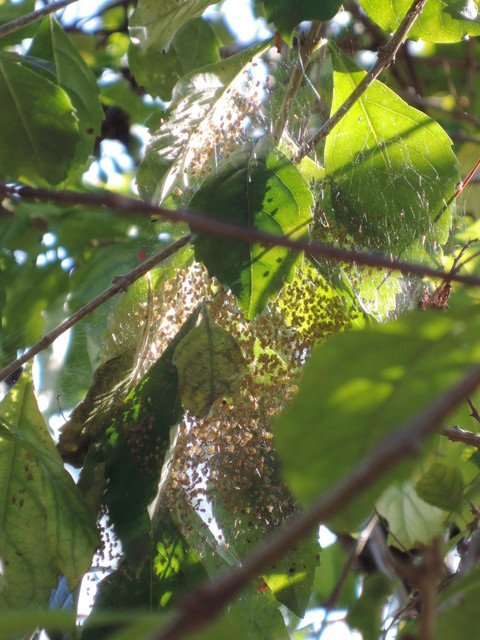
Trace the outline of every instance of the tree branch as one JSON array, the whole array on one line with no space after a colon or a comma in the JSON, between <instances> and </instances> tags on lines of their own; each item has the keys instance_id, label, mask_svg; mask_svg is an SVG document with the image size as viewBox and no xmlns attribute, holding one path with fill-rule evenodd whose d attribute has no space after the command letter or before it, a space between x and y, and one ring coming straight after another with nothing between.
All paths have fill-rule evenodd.
<instances>
[{"instance_id":1,"label":"tree branch","mask_svg":"<svg viewBox=\"0 0 480 640\"><path fill-rule=\"evenodd\" d=\"M396 270L403 274L430 278L447 282L457 282L474 286L480 286L480 277L434 269L420 264L396 259L382 254L337 247L328 244L300 239L292 239L288 237L264 232L255 228L239 225L220 219L183 209L172 210L107 191L99 193L87 193L72 191L57 191L27 186L10 186L0 183L0 197L9 197L13 199L22 199L68 205L80 205L90 207L105 207L118 212L144 216L149 215L168 220L174 223L186 223L194 231L245 242L258 242L266 247L279 246L298 252L336 262L342 262L382 269Z\"/></svg>"},{"instance_id":2,"label":"tree branch","mask_svg":"<svg viewBox=\"0 0 480 640\"><path fill-rule=\"evenodd\" d=\"M442 429L441 433L448 438L451 442L460 442L469 446L472 446L480 450L480 434L476 434L472 432L462 429L457 425L453 425L453 426Z\"/></svg>"},{"instance_id":3,"label":"tree branch","mask_svg":"<svg viewBox=\"0 0 480 640\"><path fill-rule=\"evenodd\" d=\"M5 24L0 26L0 38L4 37L16 31L25 26L40 20L45 16L76 2L78 0L59 0L37 10L15 19Z\"/></svg>"},{"instance_id":4,"label":"tree branch","mask_svg":"<svg viewBox=\"0 0 480 640\"><path fill-rule=\"evenodd\" d=\"M14 373L23 365L43 350L50 346L57 338L116 294L126 290L131 284L149 271L158 264L174 254L190 241L192 237L188 234L150 257L126 274L115 278L112 285L90 301L44 336L21 356L0 370L0 381L4 380Z\"/></svg>"},{"instance_id":5,"label":"tree branch","mask_svg":"<svg viewBox=\"0 0 480 640\"><path fill-rule=\"evenodd\" d=\"M372 453L366 458L342 481L338 483L308 509L291 520L285 529L270 537L259 547L243 560L242 564L208 583L181 602L179 614L155 636L155 640L178 640L192 631L198 631L214 619L231 600L255 578L270 567L320 523L327 521L344 509L352 500L374 484L380 477L404 460L418 454L425 439L436 432L441 421L480 384L480 365L476 365L464 377L407 424L386 436L372 449Z\"/></svg>"},{"instance_id":6,"label":"tree branch","mask_svg":"<svg viewBox=\"0 0 480 640\"><path fill-rule=\"evenodd\" d=\"M312 139L302 147L294 158L294 162L299 162L309 153L314 150L315 146L322 138L326 137L373 82L392 62L395 56L424 7L426 0L414 0L408 12L387 45L379 50L377 61L367 74L341 106L337 110L322 126Z\"/></svg>"}]
</instances>

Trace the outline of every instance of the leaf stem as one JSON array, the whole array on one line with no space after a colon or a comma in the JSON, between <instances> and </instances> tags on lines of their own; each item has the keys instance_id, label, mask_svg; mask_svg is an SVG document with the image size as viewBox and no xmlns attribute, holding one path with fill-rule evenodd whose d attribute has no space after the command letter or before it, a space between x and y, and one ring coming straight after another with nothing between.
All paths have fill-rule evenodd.
<instances>
[{"instance_id":1,"label":"leaf stem","mask_svg":"<svg viewBox=\"0 0 480 640\"><path fill-rule=\"evenodd\" d=\"M24 354L0 370L0 380L4 380L14 373L23 365L43 350L49 347L57 338L116 294L127 290L129 286L161 262L168 258L185 246L190 241L191 237L188 233L180 239L159 251L126 274L115 278L112 285L90 301L69 317L64 320L52 330L46 334L34 345L26 350Z\"/></svg>"},{"instance_id":2,"label":"leaf stem","mask_svg":"<svg viewBox=\"0 0 480 640\"><path fill-rule=\"evenodd\" d=\"M0 38L7 36L25 26L40 20L45 16L76 2L78 0L57 0L37 10L15 19L5 24L0 26Z\"/></svg>"},{"instance_id":3,"label":"leaf stem","mask_svg":"<svg viewBox=\"0 0 480 640\"><path fill-rule=\"evenodd\" d=\"M393 61L398 51L421 12L427 0L414 0L408 12L390 40L386 45L378 50L378 56L377 61L350 95L338 109L330 117L322 126L312 139L303 146L295 156L294 161L298 163L309 153L314 150L315 146L322 138L326 137L373 82Z\"/></svg>"},{"instance_id":4,"label":"leaf stem","mask_svg":"<svg viewBox=\"0 0 480 640\"><path fill-rule=\"evenodd\" d=\"M418 454L424 441L437 431L442 420L480 384L480 364L473 368L458 382L440 396L422 412L402 427L390 433L372 448L372 453L356 466L350 474L324 494L306 511L299 514L281 531L267 538L265 542L244 559L241 564L182 599L179 613L155 636L155 640L178 640L188 633L199 630L215 619L228 603L236 596L255 578L270 567L290 549L322 522L328 521L344 509L352 500L374 484L379 478L403 461Z\"/></svg>"}]
</instances>

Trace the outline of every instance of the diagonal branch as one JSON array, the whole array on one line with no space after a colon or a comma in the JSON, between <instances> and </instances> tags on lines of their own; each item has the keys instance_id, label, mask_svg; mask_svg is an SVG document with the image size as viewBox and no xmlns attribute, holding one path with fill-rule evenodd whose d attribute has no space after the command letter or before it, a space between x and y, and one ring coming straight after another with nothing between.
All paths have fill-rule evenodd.
<instances>
[{"instance_id":1,"label":"diagonal branch","mask_svg":"<svg viewBox=\"0 0 480 640\"><path fill-rule=\"evenodd\" d=\"M43 17L56 11L64 8L78 0L58 0L37 10L15 19L5 24L0 26L0 38L4 37L12 33L29 24L31 24L42 19Z\"/></svg>"},{"instance_id":2,"label":"diagonal branch","mask_svg":"<svg viewBox=\"0 0 480 640\"><path fill-rule=\"evenodd\" d=\"M392 432L378 443L367 457L343 480L328 491L306 511L295 517L285 529L270 537L259 547L243 560L242 564L217 578L184 599L177 615L155 636L155 640L178 640L190 632L200 630L217 617L229 602L234 598L255 578L270 567L314 528L342 511L352 500L374 484L383 475L401 462L418 454L425 439L436 432L443 419L480 384L480 365L476 365L464 377L404 426Z\"/></svg>"},{"instance_id":3,"label":"diagonal branch","mask_svg":"<svg viewBox=\"0 0 480 640\"><path fill-rule=\"evenodd\" d=\"M43 350L49 347L57 338L116 294L126 290L134 282L158 264L174 254L190 241L191 237L188 233L177 241L164 248L140 264L125 275L115 278L113 284L66 319L45 335L22 355L0 370L0 381L4 380L13 374L23 365Z\"/></svg>"},{"instance_id":4,"label":"diagonal branch","mask_svg":"<svg viewBox=\"0 0 480 640\"><path fill-rule=\"evenodd\" d=\"M159 206L107 191L96 193L87 193L72 191L57 191L26 186L10 186L0 183L0 198L5 197L69 205L80 205L90 207L105 207L121 213L162 218L174 223L185 223L194 231L244 242L259 242L265 247L280 246L298 252L335 262L341 262L382 269L396 270L403 274L465 284L480 287L480 277L434 269L420 264L396 259L386 255L338 247L320 242L310 242L305 239L293 239L288 237L261 231L253 227L242 226L221 219L184 209L171 210Z\"/></svg>"},{"instance_id":5,"label":"diagonal branch","mask_svg":"<svg viewBox=\"0 0 480 640\"><path fill-rule=\"evenodd\" d=\"M322 126L312 139L302 147L294 158L294 162L300 162L306 155L314 150L316 144L323 138L327 136L330 132L381 73L393 62L398 51L421 12L427 0L414 0L408 12L388 43L383 48L379 49L377 61L367 74L341 106L331 116Z\"/></svg>"}]
</instances>

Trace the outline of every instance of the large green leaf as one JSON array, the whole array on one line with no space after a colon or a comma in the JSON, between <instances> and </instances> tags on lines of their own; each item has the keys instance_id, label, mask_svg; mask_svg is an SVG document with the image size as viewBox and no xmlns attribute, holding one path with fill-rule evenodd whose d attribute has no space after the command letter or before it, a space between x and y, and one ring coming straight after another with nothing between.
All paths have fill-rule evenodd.
<instances>
[{"instance_id":1,"label":"large green leaf","mask_svg":"<svg viewBox=\"0 0 480 640\"><path fill-rule=\"evenodd\" d=\"M139 0L138 4L129 21L129 30L131 39L134 45L140 46L145 53L152 47L167 51L177 30L189 20L198 16L211 4L211 0Z\"/></svg>"},{"instance_id":2,"label":"large green leaf","mask_svg":"<svg viewBox=\"0 0 480 640\"><path fill-rule=\"evenodd\" d=\"M65 91L48 80L20 64L4 59L0 59L0 103L2 107L2 126L0 132L0 172L3 178L13 180L21 176L28 179L43 179L55 185L65 179L75 155L75 148L79 139L78 128L72 104Z\"/></svg>"},{"instance_id":3,"label":"large green leaf","mask_svg":"<svg viewBox=\"0 0 480 640\"><path fill-rule=\"evenodd\" d=\"M327 21L334 17L338 10L341 4L341 0L324 0L320 2L317 0L297 0L294 2L287 0L257 0L257 4L263 5L264 11L268 21L274 23L275 27L279 32L288 37L295 26L304 21Z\"/></svg>"},{"instance_id":4,"label":"large green leaf","mask_svg":"<svg viewBox=\"0 0 480 640\"><path fill-rule=\"evenodd\" d=\"M173 356L173 362L177 369L183 407L199 417L206 415L215 400L233 395L238 391L242 379L246 372L246 364L240 348L234 338L226 331L212 321L207 312L204 313L201 323L187 334L178 345Z\"/></svg>"},{"instance_id":5,"label":"large green leaf","mask_svg":"<svg viewBox=\"0 0 480 640\"><path fill-rule=\"evenodd\" d=\"M409 106L391 90L379 81L375 81L347 113L327 137L325 152L326 172L332 183L332 201L336 217L358 241L373 248L385 250L405 249L417 239L427 235L430 242L445 242L448 232L450 215L444 204L453 194L458 178L457 164L448 136L438 124L423 113ZM334 75L333 113L346 100L365 75L353 61L336 49L332 48Z\"/></svg>"},{"instance_id":6,"label":"large green leaf","mask_svg":"<svg viewBox=\"0 0 480 640\"><path fill-rule=\"evenodd\" d=\"M3 418L0 429L0 498L2 518L0 525L0 551L7 585L0 593L0 609L29 606L47 606L51 590L57 583L58 575L65 575L71 590L76 586L89 566L98 541L94 514L88 512L72 479L65 469L37 406L30 375L26 372L0 405L0 413Z\"/></svg>"},{"instance_id":7,"label":"large green leaf","mask_svg":"<svg viewBox=\"0 0 480 640\"><path fill-rule=\"evenodd\" d=\"M475 36L480 35L480 21L478 17L478 3L467 0L427 0L425 7L409 33L409 38L420 39L430 42L444 43L461 41L465 36ZM394 32L411 6L410 0L359 0L366 14L380 25L385 31Z\"/></svg>"},{"instance_id":8,"label":"large green leaf","mask_svg":"<svg viewBox=\"0 0 480 640\"><path fill-rule=\"evenodd\" d=\"M167 52L161 47L152 47L146 51L138 46L130 46L129 55L130 68L138 84L144 87L152 96L159 96L164 100L170 100L172 91L175 85L180 78L189 73L220 60L219 49L220 43L211 25L205 20L201 18L194 18L182 26L175 35Z\"/></svg>"},{"instance_id":9,"label":"large green leaf","mask_svg":"<svg viewBox=\"0 0 480 640\"><path fill-rule=\"evenodd\" d=\"M80 138L77 148L76 158L79 163L84 163L92 152L95 140L100 132L100 128L103 117L103 112L99 99L99 91L95 76L84 61L78 51L55 18L51 16L42 23L33 40L28 54L53 63L58 84L67 92L77 115Z\"/></svg>"},{"instance_id":10,"label":"large green leaf","mask_svg":"<svg viewBox=\"0 0 480 640\"><path fill-rule=\"evenodd\" d=\"M464 489L464 485L461 470L457 467L438 462L431 465L429 469L425 472L415 485L415 491L420 498L429 504L447 511L454 511L461 507Z\"/></svg>"},{"instance_id":11,"label":"large green leaf","mask_svg":"<svg viewBox=\"0 0 480 640\"><path fill-rule=\"evenodd\" d=\"M244 68L267 48L269 41L252 46L226 59L207 66L182 78L175 86L168 112L153 118L150 123L151 140L137 174L137 183L141 196L159 203L163 202L178 184L183 187L188 185L194 160L205 147L212 144L212 133L228 115L234 98L231 88Z\"/></svg>"},{"instance_id":12,"label":"large green leaf","mask_svg":"<svg viewBox=\"0 0 480 640\"><path fill-rule=\"evenodd\" d=\"M207 179L191 201L191 207L196 210L244 226L251 226L260 230L292 238L305 237L308 233L308 225L311 219L311 208L313 200L308 184L296 166L278 150L273 150L269 140L261 139L254 148L247 146L235 152L219 166L218 173ZM261 243L241 243L237 241L224 239L220 242L211 236L199 235L194 240L196 258L205 264L211 276L215 276L232 290L236 296L240 307L249 320L264 309L269 300L277 295L284 283L292 278L294 267L302 264L302 255L280 247L265 248Z\"/></svg>"},{"instance_id":13,"label":"large green leaf","mask_svg":"<svg viewBox=\"0 0 480 640\"><path fill-rule=\"evenodd\" d=\"M305 367L298 394L274 424L275 442L285 476L295 495L305 503L310 502L346 475L367 455L374 450L385 435L406 422L463 375L480 356L479 328L480 322L477 311L470 310L462 313L417 312L400 320L332 337L324 344L315 348ZM366 516L381 493L391 480L404 477L411 465L404 464L376 483L372 489L357 497L354 504L343 515L343 521L349 527Z\"/></svg>"}]
</instances>

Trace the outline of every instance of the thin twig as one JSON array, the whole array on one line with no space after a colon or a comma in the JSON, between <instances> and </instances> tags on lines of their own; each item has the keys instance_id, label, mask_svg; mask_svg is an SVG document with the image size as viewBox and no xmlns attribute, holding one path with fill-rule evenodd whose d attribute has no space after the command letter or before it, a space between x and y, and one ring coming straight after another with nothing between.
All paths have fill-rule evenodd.
<instances>
[{"instance_id":1,"label":"thin twig","mask_svg":"<svg viewBox=\"0 0 480 640\"><path fill-rule=\"evenodd\" d=\"M480 450L480 435L463 429L456 425L450 427L446 427L441 431L442 435L446 436L450 441L455 442L460 442L469 446L472 446Z\"/></svg>"},{"instance_id":2,"label":"thin twig","mask_svg":"<svg viewBox=\"0 0 480 640\"><path fill-rule=\"evenodd\" d=\"M0 380L4 380L14 373L23 365L43 350L49 347L57 338L116 294L127 290L129 286L158 264L171 256L187 244L192 237L188 234L150 257L126 274L115 278L112 285L90 301L69 317L64 320L52 330L46 334L34 345L21 356L0 370Z\"/></svg>"},{"instance_id":3,"label":"thin twig","mask_svg":"<svg viewBox=\"0 0 480 640\"><path fill-rule=\"evenodd\" d=\"M78 0L58 0L37 10L15 19L1 26L0 27L0 38L4 37L16 31L25 26L41 20L45 16L76 2Z\"/></svg>"},{"instance_id":4,"label":"thin twig","mask_svg":"<svg viewBox=\"0 0 480 640\"><path fill-rule=\"evenodd\" d=\"M273 138L278 141L281 137L288 120L291 109L303 79L312 54L321 38L325 28L325 23L319 22L313 22L304 40L299 44L298 53L298 59L292 72L286 92L285 96L274 123L272 134Z\"/></svg>"},{"instance_id":5,"label":"thin twig","mask_svg":"<svg viewBox=\"0 0 480 640\"><path fill-rule=\"evenodd\" d=\"M383 475L404 460L418 454L425 439L435 433L444 418L480 384L480 364L469 371L466 375L402 428L395 430L383 439L372 449L372 453L366 458L344 479L328 491L306 511L298 515L281 531L267 539L263 544L244 559L241 565L218 577L181 601L179 613L155 636L155 640L178 640L188 633L199 630L212 621L233 598L255 578L270 567L314 528L342 511L352 500L374 484Z\"/></svg>"},{"instance_id":6,"label":"thin twig","mask_svg":"<svg viewBox=\"0 0 480 640\"><path fill-rule=\"evenodd\" d=\"M0 197L9 197L14 200L19 198L29 200L70 205L79 205L91 207L105 207L118 212L145 216L149 215L165 219L175 223L187 223L192 230L216 236L229 238L248 243L257 242L266 247L279 246L298 252L304 252L308 255L323 258L330 261L347 263L382 269L396 270L403 274L461 283L474 286L480 286L480 277L467 274L453 273L397 259L378 253L372 253L339 247L319 242L310 242L305 239L295 239L265 232L252 227L238 225L221 219L183 209L172 210L108 191L97 193L87 193L72 191L57 191L26 186L9 186L0 184Z\"/></svg>"},{"instance_id":7,"label":"thin twig","mask_svg":"<svg viewBox=\"0 0 480 640\"><path fill-rule=\"evenodd\" d=\"M327 136L330 132L368 88L373 82L394 60L395 56L421 12L427 0L414 0L410 8L399 27L385 47L379 50L377 61L350 95L331 117L326 121L312 139L301 148L293 160L298 163L309 153L314 149L316 144L323 138Z\"/></svg>"},{"instance_id":8,"label":"thin twig","mask_svg":"<svg viewBox=\"0 0 480 640\"><path fill-rule=\"evenodd\" d=\"M468 405L471 410L471 417L473 417L476 421L480 423L480 415L476 407L470 397L466 399Z\"/></svg>"}]
</instances>

